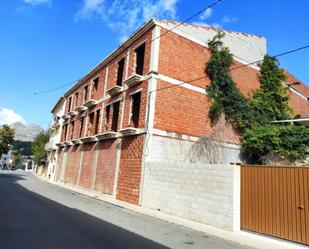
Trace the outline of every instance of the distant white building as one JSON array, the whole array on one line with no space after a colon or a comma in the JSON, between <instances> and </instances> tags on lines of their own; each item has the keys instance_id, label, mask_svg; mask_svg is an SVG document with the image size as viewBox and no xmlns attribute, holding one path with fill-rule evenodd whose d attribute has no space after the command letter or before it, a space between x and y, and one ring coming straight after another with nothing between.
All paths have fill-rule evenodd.
<instances>
[{"instance_id":1,"label":"distant white building","mask_svg":"<svg viewBox=\"0 0 309 249\"><path fill-rule=\"evenodd\" d=\"M60 143L61 137L61 132L63 119L61 118L64 114L65 108L64 102L65 104L65 100L62 96L58 101L54 107L51 112L53 116L53 119L49 126L50 135L50 139L48 143L46 144L45 149L47 152L47 163L46 161L47 168L45 172L44 173L45 176L51 180L54 180L56 167L57 159L57 151L58 147L55 144Z\"/></svg>"},{"instance_id":2,"label":"distant white building","mask_svg":"<svg viewBox=\"0 0 309 249\"><path fill-rule=\"evenodd\" d=\"M23 166L25 171L27 172L31 172L34 171L34 165L33 156L22 156L22 166Z\"/></svg>"},{"instance_id":3,"label":"distant white building","mask_svg":"<svg viewBox=\"0 0 309 249\"><path fill-rule=\"evenodd\" d=\"M11 167L13 160L12 151L10 150L7 154L3 154L0 159L0 168L3 169L4 169L4 167L7 169Z\"/></svg>"}]
</instances>

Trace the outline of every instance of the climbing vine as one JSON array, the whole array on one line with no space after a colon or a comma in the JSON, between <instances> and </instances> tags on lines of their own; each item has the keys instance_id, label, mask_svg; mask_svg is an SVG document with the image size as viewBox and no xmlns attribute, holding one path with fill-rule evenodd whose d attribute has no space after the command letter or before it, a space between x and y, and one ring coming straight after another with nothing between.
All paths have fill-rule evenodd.
<instances>
[{"instance_id":1,"label":"climbing vine","mask_svg":"<svg viewBox=\"0 0 309 249\"><path fill-rule=\"evenodd\" d=\"M226 121L232 125L240 135L243 147L243 151L248 157L256 162L261 162L264 157L274 153L292 160L300 160L304 159L309 148L309 128L304 126L300 127L294 126L286 126L270 124L270 121L290 118L292 111L288 104L288 97L285 88L282 83L285 79L285 75L283 70L279 68L277 59L266 55L260 65L260 76L259 74L260 87L250 99L244 96L234 82L229 72L233 63L233 57L228 48L224 47L220 39L225 35L220 31L209 44L212 55L206 66L205 71L211 82L206 88L209 95L213 101L209 111L212 124L215 124L220 116L224 113Z\"/></svg>"}]
</instances>

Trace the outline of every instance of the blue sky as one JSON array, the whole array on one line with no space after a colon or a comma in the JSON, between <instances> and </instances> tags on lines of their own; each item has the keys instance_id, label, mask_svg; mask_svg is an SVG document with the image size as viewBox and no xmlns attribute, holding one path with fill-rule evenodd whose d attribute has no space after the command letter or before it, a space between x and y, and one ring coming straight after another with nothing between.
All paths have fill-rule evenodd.
<instances>
[{"instance_id":1,"label":"blue sky","mask_svg":"<svg viewBox=\"0 0 309 249\"><path fill-rule=\"evenodd\" d=\"M74 81L87 72L115 48L131 33L140 25L151 17L182 20L211 3L211 1L187 0L71 0L0 0L0 123L11 122L18 120L38 124L46 128L51 118L50 110L59 98L69 88L66 87L45 95L35 95L32 93L47 90ZM308 30L309 22L309 0L265 0L257 1L235 0L224 0L210 11L191 21L196 22L201 22L227 29L262 35L268 39L268 53L272 55L287 50L309 44L309 34ZM309 85L309 49L280 58L281 66L286 68L301 80Z\"/></svg>"}]
</instances>

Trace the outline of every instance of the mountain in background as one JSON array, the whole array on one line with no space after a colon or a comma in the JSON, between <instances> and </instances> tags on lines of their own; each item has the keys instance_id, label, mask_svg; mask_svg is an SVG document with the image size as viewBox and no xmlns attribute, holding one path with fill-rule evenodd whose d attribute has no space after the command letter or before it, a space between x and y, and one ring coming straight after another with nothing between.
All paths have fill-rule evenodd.
<instances>
[{"instance_id":1,"label":"mountain in background","mask_svg":"<svg viewBox=\"0 0 309 249\"><path fill-rule=\"evenodd\" d=\"M17 122L12 124L9 126L15 130L15 135L14 140L23 141L28 141L32 142L37 135L44 130L43 129L43 128L38 125L25 125L20 122Z\"/></svg>"}]
</instances>

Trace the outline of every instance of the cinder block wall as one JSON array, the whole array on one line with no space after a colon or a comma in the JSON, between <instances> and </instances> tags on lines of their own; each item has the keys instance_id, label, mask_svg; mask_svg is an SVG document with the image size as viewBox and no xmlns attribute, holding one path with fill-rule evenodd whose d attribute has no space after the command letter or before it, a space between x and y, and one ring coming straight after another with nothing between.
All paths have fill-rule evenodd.
<instances>
[{"instance_id":1,"label":"cinder block wall","mask_svg":"<svg viewBox=\"0 0 309 249\"><path fill-rule=\"evenodd\" d=\"M195 164L170 161L162 162L153 161L147 163L145 168L142 204L145 207L158 210L165 213L206 224L230 231L240 231L240 167L227 165Z\"/></svg>"},{"instance_id":2,"label":"cinder block wall","mask_svg":"<svg viewBox=\"0 0 309 249\"><path fill-rule=\"evenodd\" d=\"M153 161L159 161L163 162L168 161L180 162L209 163L224 164L237 163L241 162L240 155L240 147L236 145L224 143L220 143L216 144L211 149L211 153L209 148L198 140L194 141L186 140L186 137L182 136L182 138L176 138L160 136L156 135L152 135L150 139L147 142L147 147L149 148L149 152L145 160L148 162ZM169 136L173 136L170 132Z\"/></svg>"}]
</instances>

